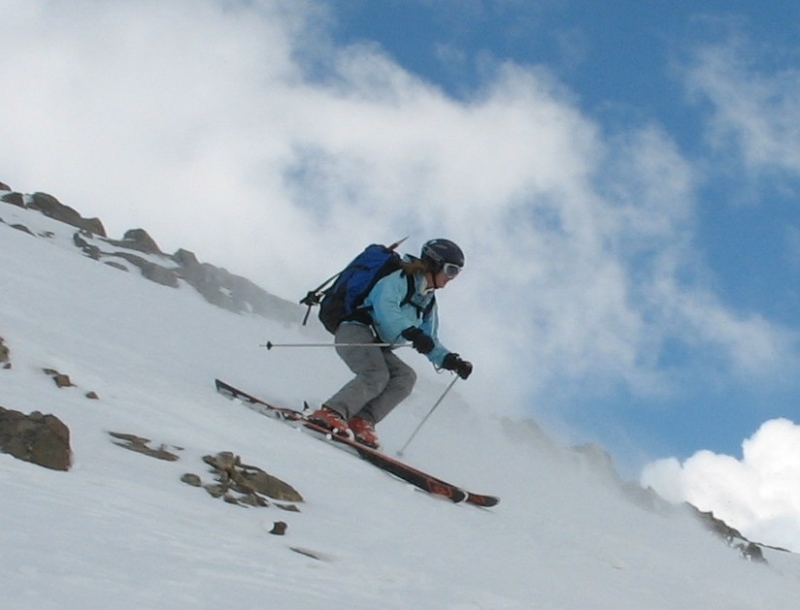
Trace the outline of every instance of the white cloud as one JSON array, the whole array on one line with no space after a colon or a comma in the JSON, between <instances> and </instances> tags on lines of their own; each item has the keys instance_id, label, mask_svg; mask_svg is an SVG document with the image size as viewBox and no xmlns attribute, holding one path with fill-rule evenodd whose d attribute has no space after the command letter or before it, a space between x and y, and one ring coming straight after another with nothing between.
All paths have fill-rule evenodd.
<instances>
[{"instance_id":1,"label":"white cloud","mask_svg":"<svg viewBox=\"0 0 800 610\"><path fill-rule=\"evenodd\" d=\"M681 464L673 458L650 463L642 472L642 484L653 488L663 496L673 502L688 501L702 510L709 510L753 540L769 544L788 546L795 551L800 551L800 426L786 419L774 419L764 423L754 435L742 443L743 452L741 459L708 451L698 452Z\"/></svg>"},{"instance_id":2,"label":"white cloud","mask_svg":"<svg viewBox=\"0 0 800 610\"><path fill-rule=\"evenodd\" d=\"M520 396L573 385L577 388L622 383L642 393L663 391L669 380L658 370L658 355L665 337L717 352L721 368L733 367L750 374L770 367L788 347L768 321L743 318L726 310L696 279L691 243L694 171L661 129L650 125L610 138L578 110L569 93L548 71L498 62L472 99L457 100L405 70L373 44L337 48L327 34L324 3L268 1L242 3L204 0L94 2L90 1L0 0L5 29L0 60L0 114L13 119L0 124L0 179L21 190L47 190L86 215L99 215L115 236L132 227L145 227L166 250L187 246L203 259L248 276L281 296L298 298L341 266L368 241L392 241L408 234L411 252L429 237L448 236L465 247L467 272L441 296L444 343L477 363L470 387L477 400L505 389L509 398L490 402L495 410L520 408Z\"/></svg>"},{"instance_id":3,"label":"white cloud","mask_svg":"<svg viewBox=\"0 0 800 610\"><path fill-rule=\"evenodd\" d=\"M709 45L699 50L694 63L687 74L687 85L693 95L710 103L712 115L708 130L711 142L718 150L728 152L735 151L743 160L746 167L753 173L771 172L776 170L789 171L795 176L800 173L800 71L793 69L776 70L761 64L763 49L736 35L724 44Z\"/></svg>"}]
</instances>

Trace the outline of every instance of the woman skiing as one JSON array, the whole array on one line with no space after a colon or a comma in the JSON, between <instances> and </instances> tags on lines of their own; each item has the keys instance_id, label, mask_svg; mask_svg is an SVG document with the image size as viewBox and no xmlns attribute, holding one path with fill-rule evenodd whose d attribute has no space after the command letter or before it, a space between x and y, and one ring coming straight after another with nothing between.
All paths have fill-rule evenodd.
<instances>
[{"instance_id":1,"label":"woman skiing","mask_svg":"<svg viewBox=\"0 0 800 610\"><path fill-rule=\"evenodd\" d=\"M455 372L464 380L472 373L472 364L444 347L437 337L438 318L435 291L443 288L459 274L464 265L464 254L456 244L446 239L434 239L423 244L420 259L406 255L400 264L401 268L380 279L366 297L354 316L340 324L335 334L336 352L356 376L309 416L338 434L351 434L358 442L374 448L380 446L374 427L410 394L416 381L416 373L393 352L392 347L365 345L371 343L397 345L409 340L416 350L425 355L437 367Z\"/></svg>"}]
</instances>

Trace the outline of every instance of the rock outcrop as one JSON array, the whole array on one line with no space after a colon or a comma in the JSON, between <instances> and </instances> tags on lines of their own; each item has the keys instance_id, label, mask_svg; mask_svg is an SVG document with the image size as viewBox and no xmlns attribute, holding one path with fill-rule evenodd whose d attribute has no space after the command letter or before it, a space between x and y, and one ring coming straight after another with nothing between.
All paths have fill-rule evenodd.
<instances>
[{"instance_id":1,"label":"rock outcrop","mask_svg":"<svg viewBox=\"0 0 800 610\"><path fill-rule=\"evenodd\" d=\"M0 407L0 450L22 460L55 470L68 471L71 465L70 433L68 427L56 416L35 411L29 415Z\"/></svg>"}]
</instances>

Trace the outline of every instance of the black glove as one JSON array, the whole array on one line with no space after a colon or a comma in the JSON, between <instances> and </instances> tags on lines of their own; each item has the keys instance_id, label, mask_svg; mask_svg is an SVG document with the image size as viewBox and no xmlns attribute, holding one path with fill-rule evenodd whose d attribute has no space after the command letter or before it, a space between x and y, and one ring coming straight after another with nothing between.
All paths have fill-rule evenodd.
<instances>
[{"instance_id":1,"label":"black glove","mask_svg":"<svg viewBox=\"0 0 800 610\"><path fill-rule=\"evenodd\" d=\"M469 377L473 369L472 363L464 360L456 353L448 353L445 357L442 364L442 368L447 370L454 371L460 377L465 380Z\"/></svg>"},{"instance_id":2,"label":"black glove","mask_svg":"<svg viewBox=\"0 0 800 610\"><path fill-rule=\"evenodd\" d=\"M406 339L411 342L414 348L421 354L428 354L434 349L435 345L433 339L424 333L421 329L414 327L410 327L402 331L401 335Z\"/></svg>"}]
</instances>

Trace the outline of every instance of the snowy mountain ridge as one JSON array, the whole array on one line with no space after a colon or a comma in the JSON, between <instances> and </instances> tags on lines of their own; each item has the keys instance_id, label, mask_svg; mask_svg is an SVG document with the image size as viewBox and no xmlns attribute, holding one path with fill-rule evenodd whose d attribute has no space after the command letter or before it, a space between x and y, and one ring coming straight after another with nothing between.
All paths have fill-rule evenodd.
<instances>
[{"instance_id":1,"label":"snowy mountain ridge","mask_svg":"<svg viewBox=\"0 0 800 610\"><path fill-rule=\"evenodd\" d=\"M36 211L60 223L42 231L39 235L58 241L63 245L71 243L89 257L124 271L138 270L144 278L176 289L181 281L190 285L212 304L237 312L248 312L273 318L280 317L287 321L295 319L301 308L297 305L276 297L244 278L207 263L200 263L194 253L181 249L170 255L165 254L144 229L130 229L120 241L108 238L101 220L97 218L83 218L77 211L45 193L24 194L8 190L6 185L0 182L0 201L19 208ZM14 213L6 208L9 226L34 234ZM72 227L73 231L63 230Z\"/></svg>"},{"instance_id":2,"label":"snowy mountain ridge","mask_svg":"<svg viewBox=\"0 0 800 610\"><path fill-rule=\"evenodd\" d=\"M501 505L489 511L448 504L419 493L345 454L257 415L213 392L215 375L287 406L323 398L348 375L331 352L269 353L257 346L267 338L295 340L325 337L319 329L299 327L303 308L271 296L183 251L165 256L144 231L128 232L122 240L108 240L97 219L59 219L50 199L0 191L0 333L12 367L0 371L0 405L13 410L53 412L71 428L74 458L70 473L55 473L0 454L0 511L4 517L0 579L4 586L4 608L210 608L229 603L305 608L753 608L788 607L800 591L800 562L795 555L753 544L706 514L724 538L756 559L762 550L767 563L743 561L685 510L671 508L646 491L620 484L603 450L590 446L572 450L558 447L533 423L490 419L470 408L466 384L444 404L407 452L409 462L471 489L502 496ZM273 506L248 508L225 504L180 481L189 472L209 481L207 456L227 451L287 482L304 496L296 514ZM380 429L388 452L401 446L443 388L441 378L425 373L414 396ZM127 434L178 458L169 462L121 449L108 432ZM59 389L41 370L67 372L76 386ZM287 525L283 537L273 534L277 522Z\"/></svg>"}]
</instances>

